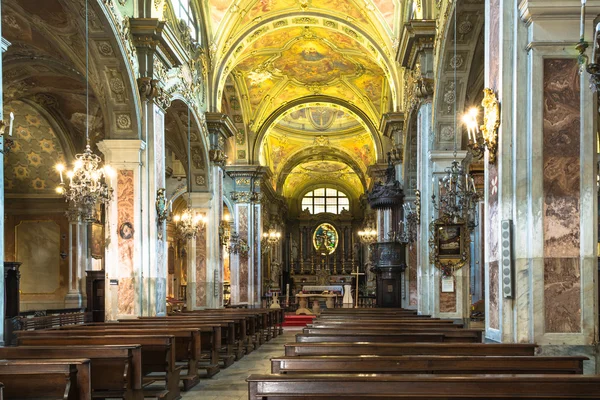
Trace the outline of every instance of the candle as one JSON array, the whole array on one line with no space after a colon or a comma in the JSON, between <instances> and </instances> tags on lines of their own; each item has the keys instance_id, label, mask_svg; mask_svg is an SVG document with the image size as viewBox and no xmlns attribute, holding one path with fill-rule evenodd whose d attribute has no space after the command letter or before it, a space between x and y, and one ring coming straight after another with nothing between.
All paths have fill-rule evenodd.
<instances>
[{"instance_id":1,"label":"candle","mask_svg":"<svg viewBox=\"0 0 600 400\"><path fill-rule=\"evenodd\" d=\"M433 177L432 176L431 192L432 197L434 194L434 186L435 178Z\"/></svg>"},{"instance_id":2,"label":"candle","mask_svg":"<svg viewBox=\"0 0 600 400\"><path fill-rule=\"evenodd\" d=\"M585 10L586 0L581 0L581 5L582 3L581 10L580 30L580 38L583 42L584 38L584 34L585 18Z\"/></svg>"},{"instance_id":3,"label":"candle","mask_svg":"<svg viewBox=\"0 0 600 400\"><path fill-rule=\"evenodd\" d=\"M474 182L474 180L471 176L471 180L473 191L474 192L476 192L476 188Z\"/></svg>"}]
</instances>

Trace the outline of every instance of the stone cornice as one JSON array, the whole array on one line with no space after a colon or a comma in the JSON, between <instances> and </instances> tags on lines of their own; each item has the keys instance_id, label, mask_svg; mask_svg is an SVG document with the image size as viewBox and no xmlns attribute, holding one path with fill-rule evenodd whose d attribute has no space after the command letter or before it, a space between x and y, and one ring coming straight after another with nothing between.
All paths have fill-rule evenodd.
<instances>
[{"instance_id":1,"label":"stone cornice","mask_svg":"<svg viewBox=\"0 0 600 400\"><path fill-rule=\"evenodd\" d=\"M579 19L581 11L581 0L521 0L519 4L520 17L525 23L530 23L536 20L551 19L549 20L562 19L571 19L575 18ZM588 0L586 4L586 15L589 17L600 14L600 0Z\"/></svg>"},{"instance_id":2,"label":"stone cornice","mask_svg":"<svg viewBox=\"0 0 600 400\"><path fill-rule=\"evenodd\" d=\"M237 133L237 129L230 117L226 114L215 112L205 112L206 123L207 127L210 134L216 134L226 139L233 137Z\"/></svg>"},{"instance_id":3,"label":"stone cornice","mask_svg":"<svg viewBox=\"0 0 600 400\"><path fill-rule=\"evenodd\" d=\"M424 49L433 49L436 32L436 20L414 20L406 23L403 28L401 39L396 56L396 60L400 63L401 66L409 69L413 69L417 60L417 54Z\"/></svg>"},{"instance_id":4,"label":"stone cornice","mask_svg":"<svg viewBox=\"0 0 600 400\"><path fill-rule=\"evenodd\" d=\"M398 130L402 131L404 128L404 119L405 117L403 112L392 112L383 114L380 121L380 125L379 129L383 136L387 137L392 138L396 132Z\"/></svg>"},{"instance_id":5,"label":"stone cornice","mask_svg":"<svg viewBox=\"0 0 600 400\"><path fill-rule=\"evenodd\" d=\"M140 152L146 149L146 144L144 141L136 139L123 140L117 139L107 139L98 143L97 145L99 149L104 155L105 162L110 164L131 163L140 163Z\"/></svg>"},{"instance_id":6,"label":"stone cornice","mask_svg":"<svg viewBox=\"0 0 600 400\"><path fill-rule=\"evenodd\" d=\"M182 65L188 58L184 49L179 42L175 35L165 22L154 18L132 18L129 20L131 32L135 46L139 49L144 48L155 50L160 60L165 64L165 68L168 69Z\"/></svg>"}]
</instances>

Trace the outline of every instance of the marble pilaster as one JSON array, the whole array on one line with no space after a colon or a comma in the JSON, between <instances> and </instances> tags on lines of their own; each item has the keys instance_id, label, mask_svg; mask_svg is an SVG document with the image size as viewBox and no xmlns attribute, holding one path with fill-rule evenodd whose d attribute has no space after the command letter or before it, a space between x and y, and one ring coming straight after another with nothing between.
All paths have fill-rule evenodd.
<instances>
[{"instance_id":1,"label":"marble pilaster","mask_svg":"<svg viewBox=\"0 0 600 400\"><path fill-rule=\"evenodd\" d=\"M143 189L141 184L142 168L142 155L146 146L145 142L138 140L104 140L97 145L104 155L105 162L113 168L116 176L110 181L113 189L113 200L107 206L105 210L106 223L105 228L106 235L105 246L105 272L106 276L105 317L107 321L123 318L132 318L141 314L142 307L141 300L143 287L142 283L142 254L143 250L142 229L142 197Z\"/></svg>"},{"instance_id":2,"label":"marble pilaster","mask_svg":"<svg viewBox=\"0 0 600 400\"><path fill-rule=\"evenodd\" d=\"M68 210L69 228L69 235L68 239L70 244L68 253L69 265L69 289L65 297L65 308L73 308L86 307L86 275L85 271L91 269L90 258L88 248L88 224L81 220L80 213L74 209Z\"/></svg>"}]
</instances>

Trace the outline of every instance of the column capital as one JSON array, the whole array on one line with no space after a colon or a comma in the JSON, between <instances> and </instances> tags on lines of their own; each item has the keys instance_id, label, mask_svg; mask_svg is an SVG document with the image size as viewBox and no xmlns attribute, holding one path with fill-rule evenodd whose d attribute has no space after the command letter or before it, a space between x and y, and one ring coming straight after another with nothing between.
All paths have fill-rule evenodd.
<instances>
[{"instance_id":1,"label":"column capital","mask_svg":"<svg viewBox=\"0 0 600 400\"><path fill-rule=\"evenodd\" d=\"M396 137L399 133L401 137L404 129L404 124L405 116L403 112L392 112L383 114L380 120L380 125L379 129L383 136L391 138Z\"/></svg>"},{"instance_id":2,"label":"column capital","mask_svg":"<svg viewBox=\"0 0 600 400\"><path fill-rule=\"evenodd\" d=\"M579 20L581 13L581 0L521 0L519 4L519 10L521 19L526 23L530 23L536 20L548 20L571 19L575 18ZM590 16L600 14L600 0L588 0L586 3L586 13Z\"/></svg>"},{"instance_id":3,"label":"column capital","mask_svg":"<svg viewBox=\"0 0 600 400\"><path fill-rule=\"evenodd\" d=\"M468 151L462 150L456 152L456 157L453 150L433 150L429 152L429 158L433 165L433 172L444 172L444 168L450 167L452 161L456 160L462 162L468 156Z\"/></svg>"},{"instance_id":4,"label":"column capital","mask_svg":"<svg viewBox=\"0 0 600 400\"><path fill-rule=\"evenodd\" d=\"M138 90L142 99L155 102L156 104L164 110L168 109L171 103L171 97L160 85L158 80L147 77L141 77L137 79Z\"/></svg>"},{"instance_id":5,"label":"column capital","mask_svg":"<svg viewBox=\"0 0 600 400\"><path fill-rule=\"evenodd\" d=\"M398 45L396 60L404 67L408 69L413 69L417 61L418 54L423 51L433 51L436 33L436 20L413 20L406 23L403 28L403 34L401 34L402 41Z\"/></svg>"},{"instance_id":6,"label":"column capital","mask_svg":"<svg viewBox=\"0 0 600 400\"><path fill-rule=\"evenodd\" d=\"M106 163L113 164L121 163L126 164L133 163L138 164L140 161L140 152L146 149L146 144L144 141L135 139L107 139L98 143L97 145L100 151L104 154Z\"/></svg>"},{"instance_id":7,"label":"column capital","mask_svg":"<svg viewBox=\"0 0 600 400\"><path fill-rule=\"evenodd\" d=\"M193 192L189 194L190 204L190 208L197 209L210 209L212 205L211 203L213 199L213 194L210 192Z\"/></svg>"},{"instance_id":8,"label":"column capital","mask_svg":"<svg viewBox=\"0 0 600 400\"><path fill-rule=\"evenodd\" d=\"M182 65L186 57L186 52L179 42L175 35L165 22L155 18L130 18L129 22L134 44L138 49L149 50L154 51L167 70Z\"/></svg>"},{"instance_id":9,"label":"column capital","mask_svg":"<svg viewBox=\"0 0 600 400\"><path fill-rule=\"evenodd\" d=\"M216 112L206 112L204 116L209 136L210 145L209 156L210 161L220 166L224 165L226 159L225 150L225 141L237 133L237 129L229 116L225 114Z\"/></svg>"}]
</instances>

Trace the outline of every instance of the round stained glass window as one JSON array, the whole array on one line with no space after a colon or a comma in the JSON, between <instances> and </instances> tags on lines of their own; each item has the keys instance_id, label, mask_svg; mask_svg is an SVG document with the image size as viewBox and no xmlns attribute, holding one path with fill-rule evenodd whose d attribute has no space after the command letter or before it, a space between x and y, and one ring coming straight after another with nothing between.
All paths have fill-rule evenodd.
<instances>
[{"instance_id":1,"label":"round stained glass window","mask_svg":"<svg viewBox=\"0 0 600 400\"><path fill-rule=\"evenodd\" d=\"M336 250L338 243L339 239L337 230L329 223L323 223L316 228L313 234L313 243L315 250L316 248L317 253L326 255L331 254Z\"/></svg>"}]
</instances>

